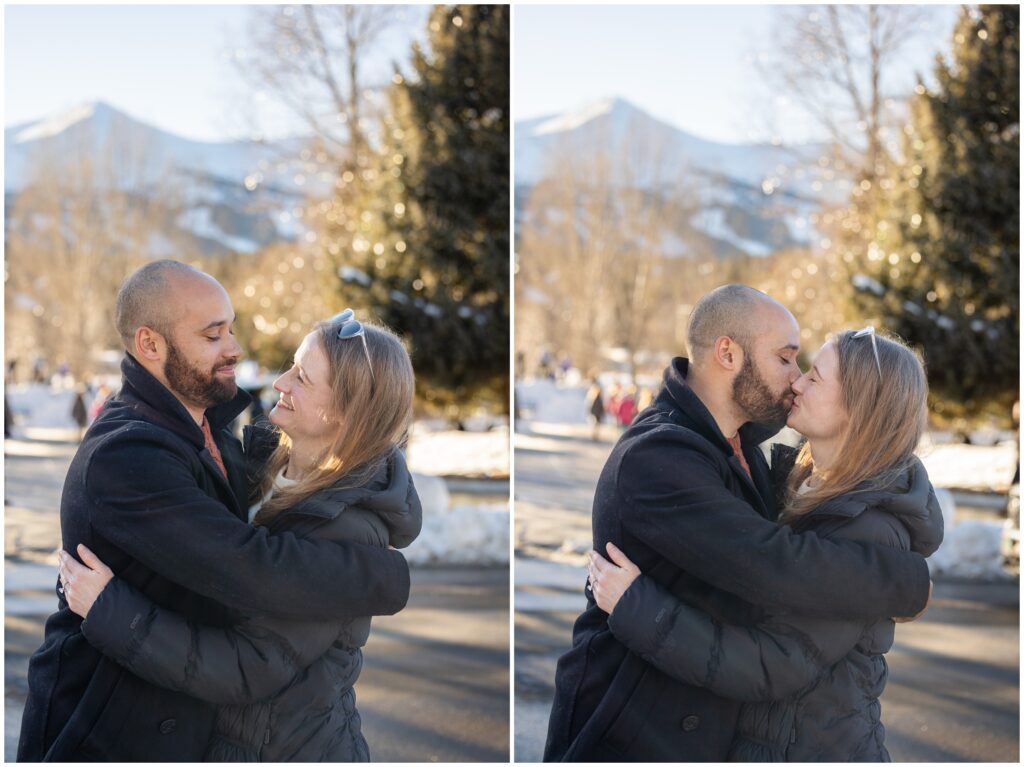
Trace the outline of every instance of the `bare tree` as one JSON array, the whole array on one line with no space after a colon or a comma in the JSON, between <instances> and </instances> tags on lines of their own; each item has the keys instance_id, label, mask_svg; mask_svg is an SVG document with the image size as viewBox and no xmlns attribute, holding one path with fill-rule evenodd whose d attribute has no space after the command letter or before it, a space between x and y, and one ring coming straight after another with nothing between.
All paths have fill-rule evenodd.
<instances>
[{"instance_id":1,"label":"bare tree","mask_svg":"<svg viewBox=\"0 0 1024 767\"><path fill-rule=\"evenodd\" d=\"M325 151L338 171L355 169L366 151L368 120L371 111L367 101L367 84L363 80L361 64L381 35L397 19L396 6L348 5L263 6L253 8L249 31L249 53L235 58L241 74L257 88L263 89L300 119L310 131L319 150Z\"/></svg>"},{"instance_id":2,"label":"bare tree","mask_svg":"<svg viewBox=\"0 0 1024 767\"><path fill-rule=\"evenodd\" d=\"M671 333L676 321L667 273L666 244L682 239L681 226L688 206L687 173L665 156L664 143L640 135L630 126L618 147L609 135L598 138L598 149L588 154L566 145L553 147L545 177L531 191L522 228L517 260L517 335L521 352L547 343L566 350L584 374L607 364L605 356L613 346L624 350L631 375L636 376L639 352Z\"/></svg>"},{"instance_id":3,"label":"bare tree","mask_svg":"<svg viewBox=\"0 0 1024 767\"><path fill-rule=\"evenodd\" d=\"M779 6L772 40L774 53L759 56L763 75L772 86L779 88L803 107L829 134L841 163L856 170L855 175L872 180L879 175L893 148L886 134L897 118L896 106L908 94L895 92L891 79L892 65L912 38L925 31L930 12L926 7L897 5Z\"/></svg>"}]
</instances>

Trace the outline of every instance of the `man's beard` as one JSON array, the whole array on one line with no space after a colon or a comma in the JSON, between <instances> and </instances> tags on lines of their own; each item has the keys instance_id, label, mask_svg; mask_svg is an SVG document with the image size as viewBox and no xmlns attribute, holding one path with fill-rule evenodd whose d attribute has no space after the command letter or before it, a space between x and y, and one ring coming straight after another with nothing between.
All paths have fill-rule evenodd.
<instances>
[{"instance_id":1,"label":"man's beard","mask_svg":"<svg viewBox=\"0 0 1024 767\"><path fill-rule=\"evenodd\" d=\"M208 408L230 401L237 394L237 385L234 379L220 380L216 374L216 370L225 366L230 360L221 360L208 374L191 366L173 343L168 342L168 354L164 372L171 389L193 405Z\"/></svg>"},{"instance_id":2,"label":"man's beard","mask_svg":"<svg viewBox=\"0 0 1024 767\"><path fill-rule=\"evenodd\" d=\"M739 373L733 381L733 399L749 420L773 428L782 428L786 423L790 411L785 399L791 394L789 389L778 395L774 394L764 380L752 357L748 353Z\"/></svg>"}]
</instances>

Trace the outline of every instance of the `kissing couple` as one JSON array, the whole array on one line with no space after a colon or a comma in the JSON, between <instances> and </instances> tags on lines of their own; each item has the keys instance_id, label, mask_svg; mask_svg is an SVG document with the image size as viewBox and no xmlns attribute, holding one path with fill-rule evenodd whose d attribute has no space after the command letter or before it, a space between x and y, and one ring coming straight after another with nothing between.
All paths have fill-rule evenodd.
<instances>
[{"instance_id":1,"label":"kissing couple","mask_svg":"<svg viewBox=\"0 0 1024 767\"><path fill-rule=\"evenodd\" d=\"M559 659L544 761L889 761L879 701L889 674L884 656L893 644L896 616L920 616L931 596L927 557L940 546L943 530L942 513L924 467L914 453L926 427L928 386L921 357L897 339L867 329L839 332L817 351L807 372L799 369L800 328L789 310L765 294L744 285L725 285L705 295L694 307L687 327L689 359L677 358L666 368L662 392L618 440L599 478L595 493L586 609L574 624L572 649ZM805 437L799 449L773 443L769 462L760 448L786 424Z\"/></svg>"}]
</instances>

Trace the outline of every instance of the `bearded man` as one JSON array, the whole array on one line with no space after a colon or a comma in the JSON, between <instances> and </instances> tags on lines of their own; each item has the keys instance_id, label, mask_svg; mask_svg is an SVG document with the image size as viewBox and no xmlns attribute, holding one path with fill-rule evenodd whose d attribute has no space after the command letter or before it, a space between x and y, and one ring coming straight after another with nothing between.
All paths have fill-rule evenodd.
<instances>
[{"instance_id":1,"label":"bearded man","mask_svg":"<svg viewBox=\"0 0 1024 767\"><path fill-rule=\"evenodd\" d=\"M409 591L408 565L398 551L295 537L290 533L273 534L247 523L248 489L241 445L227 426L249 403L250 397L236 387L234 369L242 350L233 335L234 312L226 292L213 278L177 261L161 260L142 267L127 278L118 293L116 324L126 349L121 393L107 402L73 458L63 489L61 508L62 549L73 554L81 543L97 554L114 572L156 603L202 624L229 625L229 608L238 607L286 618L314 619L391 614L405 606ZM29 662L29 694L22 721L18 761L201 761L214 723L215 705L147 683L98 653L84 638L81 619L71 611L58 586L58 609L46 622L44 643ZM267 663L291 662L295 653L281 641L265 654ZM152 616L137 614L128 629L144 628Z\"/></svg>"},{"instance_id":2,"label":"bearded man","mask_svg":"<svg viewBox=\"0 0 1024 767\"><path fill-rule=\"evenodd\" d=\"M825 617L917 615L927 604L931 583L923 556L849 541L829 541L776 524L777 507L768 464L759 446L783 426L794 397L790 386L798 377L799 325L786 308L765 294L743 285L725 285L704 296L692 310L687 333L691 359L675 358L665 372L663 391L619 439L598 479L593 508L593 549L603 553L612 541L645 573L685 602L724 622L752 626L765 609ZM608 617L588 593L588 606L574 625L572 649L559 660L544 761L726 761L741 704L671 678L623 646L609 630Z\"/></svg>"}]
</instances>

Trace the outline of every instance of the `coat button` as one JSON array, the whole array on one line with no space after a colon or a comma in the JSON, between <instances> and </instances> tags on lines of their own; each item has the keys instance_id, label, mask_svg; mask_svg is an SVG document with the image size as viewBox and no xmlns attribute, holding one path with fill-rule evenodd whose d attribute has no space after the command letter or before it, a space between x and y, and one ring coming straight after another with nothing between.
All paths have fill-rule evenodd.
<instances>
[{"instance_id":1,"label":"coat button","mask_svg":"<svg viewBox=\"0 0 1024 767\"><path fill-rule=\"evenodd\" d=\"M162 734L169 734L173 732L176 728L176 720L172 718L173 719L167 719L160 723L159 728L159 732Z\"/></svg>"},{"instance_id":2,"label":"coat button","mask_svg":"<svg viewBox=\"0 0 1024 767\"><path fill-rule=\"evenodd\" d=\"M684 731L689 732L696 730L700 723L699 717L694 715L686 716L682 721L681 726Z\"/></svg>"}]
</instances>

